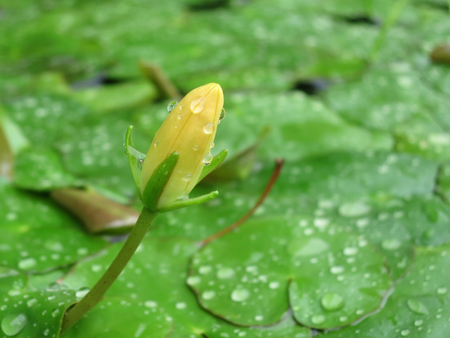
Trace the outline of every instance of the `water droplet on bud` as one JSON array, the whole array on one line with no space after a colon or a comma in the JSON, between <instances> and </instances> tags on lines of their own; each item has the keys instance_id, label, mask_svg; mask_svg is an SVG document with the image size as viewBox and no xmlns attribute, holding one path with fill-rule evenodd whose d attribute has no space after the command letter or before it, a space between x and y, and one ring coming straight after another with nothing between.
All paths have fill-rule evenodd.
<instances>
[{"instance_id":1,"label":"water droplet on bud","mask_svg":"<svg viewBox=\"0 0 450 338\"><path fill-rule=\"evenodd\" d=\"M214 127L213 123L209 122L207 123L203 126L203 130L205 134L211 134L213 131Z\"/></svg>"},{"instance_id":2,"label":"water droplet on bud","mask_svg":"<svg viewBox=\"0 0 450 338\"><path fill-rule=\"evenodd\" d=\"M200 113L204 108L206 99L205 101L204 97L200 97L195 99L191 102L190 108L193 113L196 114Z\"/></svg>"},{"instance_id":3,"label":"water droplet on bud","mask_svg":"<svg viewBox=\"0 0 450 338\"><path fill-rule=\"evenodd\" d=\"M203 160L203 162L205 165L206 166L210 165L211 161L212 163L213 157L213 156L211 152L208 152L205 156Z\"/></svg>"},{"instance_id":4,"label":"water droplet on bud","mask_svg":"<svg viewBox=\"0 0 450 338\"><path fill-rule=\"evenodd\" d=\"M189 182L191 180L192 176L192 175L191 173L187 173L183 178L184 181Z\"/></svg>"},{"instance_id":5,"label":"water droplet on bud","mask_svg":"<svg viewBox=\"0 0 450 338\"><path fill-rule=\"evenodd\" d=\"M223 120L225 118L226 112L224 108L223 107L220 115L219 120L219 121Z\"/></svg>"},{"instance_id":6,"label":"water droplet on bud","mask_svg":"<svg viewBox=\"0 0 450 338\"><path fill-rule=\"evenodd\" d=\"M169 114L174 108L175 108L178 103L177 101L173 101L169 103L167 107L167 110Z\"/></svg>"}]
</instances>

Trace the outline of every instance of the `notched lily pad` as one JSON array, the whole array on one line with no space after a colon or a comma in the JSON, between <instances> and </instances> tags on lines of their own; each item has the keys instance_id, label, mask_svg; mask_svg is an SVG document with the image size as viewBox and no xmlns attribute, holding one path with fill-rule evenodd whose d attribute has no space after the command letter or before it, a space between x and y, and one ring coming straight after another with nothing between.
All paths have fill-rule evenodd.
<instances>
[{"instance_id":1,"label":"notched lily pad","mask_svg":"<svg viewBox=\"0 0 450 338\"><path fill-rule=\"evenodd\" d=\"M232 336L237 334L249 338L257 338L274 337L279 333L291 337L309 337L309 330L297 325L292 321L285 320L278 325L268 328L238 328L209 314L200 307L196 298L186 283L187 272L189 261L193 253L198 250L198 246L192 242L179 239L154 239L147 237L140 246L128 265L110 289L105 300L106 306L109 299L124 299L128 302L130 298L134 301L138 300L143 303L143 307L129 308L128 314L137 311L140 317L142 310L162 307L173 320L173 331L170 336L174 338L211 338ZM86 287L92 287L111 262L122 245L121 242L110 247L100 255L79 263L64 279L64 283L79 291Z\"/></svg>"},{"instance_id":2,"label":"notched lily pad","mask_svg":"<svg viewBox=\"0 0 450 338\"><path fill-rule=\"evenodd\" d=\"M378 307L384 294L390 285L390 280L384 265L384 259L370 245L364 237L340 229L326 220L315 219L310 217L293 216L266 218L248 222L237 231L208 244L205 248L194 256L188 283L197 294L202 306L213 313L239 325L269 325L279 321L291 304L296 320L310 327L325 329L349 324Z\"/></svg>"},{"instance_id":3,"label":"notched lily pad","mask_svg":"<svg viewBox=\"0 0 450 338\"><path fill-rule=\"evenodd\" d=\"M400 283L396 285L393 293L381 311L367 318L357 325L344 328L338 331L326 333L325 338L343 338L356 336L361 337L404 337L421 338L426 336L431 337L446 337L450 328L450 324L448 320L450 313L450 300L449 295L450 285L447 272L450 261L450 244L445 244L438 247L421 247L417 248L416 260L410 272Z\"/></svg>"}]
</instances>

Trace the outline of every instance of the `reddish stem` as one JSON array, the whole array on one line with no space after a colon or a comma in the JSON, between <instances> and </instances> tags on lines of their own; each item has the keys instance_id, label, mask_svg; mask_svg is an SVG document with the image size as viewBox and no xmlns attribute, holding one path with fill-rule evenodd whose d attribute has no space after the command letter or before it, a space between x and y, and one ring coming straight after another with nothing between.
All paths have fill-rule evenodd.
<instances>
[{"instance_id":1,"label":"reddish stem","mask_svg":"<svg viewBox=\"0 0 450 338\"><path fill-rule=\"evenodd\" d=\"M200 242L202 246L207 244L221 237L237 228L247 221L254 213L257 209L264 201L270 192L280 173L284 163L284 159L275 159L275 167L273 172L262 194L258 200L252 208L242 217L237 221L226 228L216 233Z\"/></svg>"}]
</instances>

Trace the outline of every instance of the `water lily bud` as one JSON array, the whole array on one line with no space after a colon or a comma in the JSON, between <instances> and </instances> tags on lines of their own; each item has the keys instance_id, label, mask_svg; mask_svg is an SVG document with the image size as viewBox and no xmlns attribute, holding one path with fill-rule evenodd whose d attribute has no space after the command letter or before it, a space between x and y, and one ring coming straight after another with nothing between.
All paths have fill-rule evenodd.
<instances>
[{"instance_id":1,"label":"water lily bud","mask_svg":"<svg viewBox=\"0 0 450 338\"><path fill-rule=\"evenodd\" d=\"M197 88L188 93L172 110L156 134L151 145L144 162L141 177L141 192L143 193L149 179L159 165L170 155L175 151L179 154L178 161L158 201L157 208L163 208L179 199L187 199L189 194L196 184L205 165L204 159L210 156L209 152L215 136L224 101L222 88L218 84L212 83Z\"/></svg>"}]
</instances>

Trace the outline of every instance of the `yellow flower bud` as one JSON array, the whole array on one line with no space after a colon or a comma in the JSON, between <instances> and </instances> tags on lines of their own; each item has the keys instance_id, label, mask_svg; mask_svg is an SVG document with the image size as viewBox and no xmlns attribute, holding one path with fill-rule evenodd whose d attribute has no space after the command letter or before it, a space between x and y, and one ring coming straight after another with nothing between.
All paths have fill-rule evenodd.
<instances>
[{"instance_id":1,"label":"yellow flower bud","mask_svg":"<svg viewBox=\"0 0 450 338\"><path fill-rule=\"evenodd\" d=\"M212 83L197 88L188 93L175 107L170 113L156 134L151 145L144 162L141 177L141 192L143 193L149 179L159 165L170 155L174 152L179 153L178 161L158 201L157 208L162 208L180 199L186 199L191 191L197 183L204 166L203 160L209 152L215 136L224 101L222 88L218 84Z\"/></svg>"}]
</instances>

